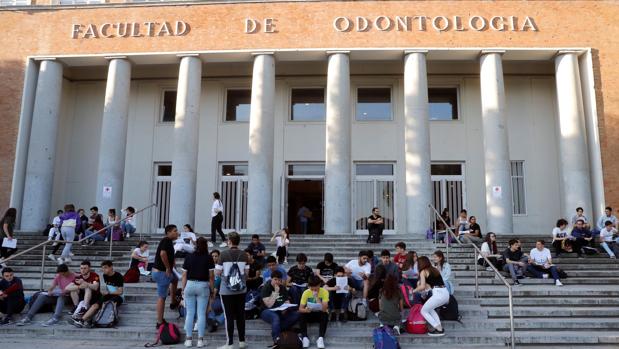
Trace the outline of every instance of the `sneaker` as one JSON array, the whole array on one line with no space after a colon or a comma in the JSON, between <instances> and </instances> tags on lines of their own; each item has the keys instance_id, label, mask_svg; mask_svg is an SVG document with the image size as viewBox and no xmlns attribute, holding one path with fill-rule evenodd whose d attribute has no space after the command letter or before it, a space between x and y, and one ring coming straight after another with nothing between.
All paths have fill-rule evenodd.
<instances>
[{"instance_id":1,"label":"sneaker","mask_svg":"<svg viewBox=\"0 0 619 349\"><path fill-rule=\"evenodd\" d=\"M239 349L242 349L247 348L247 345L245 341L240 341L239 344Z\"/></svg>"},{"instance_id":2,"label":"sneaker","mask_svg":"<svg viewBox=\"0 0 619 349\"><path fill-rule=\"evenodd\" d=\"M487 266L486 271L492 271L494 270L490 267L488 267Z\"/></svg>"},{"instance_id":3,"label":"sneaker","mask_svg":"<svg viewBox=\"0 0 619 349\"><path fill-rule=\"evenodd\" d=\"M0 326L2 326L6 325L11 324L11 319L8 316L4 317L4 318L0 320Z\"/></svg>"},{"instance_id":4,"label":"sneaker","mask_svg":"<svg viewBox=\"0 0 619 349\"><path fill-rule=\"evenodd\" d=\"M400 330L399 326L395 326L394 325L393 330L396 335L400 335L401 333L400 334Z\"/></svg>"},{"instance_id":5,"label":"sneaker","mask_svg":"<svg viewBox=\"0 0 619 349\"><path fill-rule=\"evenodd\" d=\"M616 259L616 256L615 255L611 255L610 258L611 259Z\"/></svg>"},{"instance_id":6,"label":"sneaker","mask_svg":"<svg viewBox=\"0 0 619 349\"><path fill-rule=\"evenodd\" d=\"M53 317L48 320L42 323L41 325L44 327L49 327L54 325L58 323L59 321L59 320Z\"/></svg>"},{"instance_id":7,"label":"sneaker","mask_svg":"<svg viewBox=\"0 0 619 349\"><path fill-rule=\"evenodd\" d=\"M47 256L48 258L48 259L54 262L56 262L57 261L55 256L51 253Z\"/></svg>"},{"instance_id":8,"label":"sneaker","mask_svg":"<svg viewBox=\"0 0 619 349\"><path fill-rule=\"evenodd\" d=\"M441 331L434 329L430 331L429 330L428 335L433 337L444 336L445 334L444 329L440 330Z\"/></svg>"},{"instance_id":9,"label":"sneaker","mask_svg":"<svg viewBox=\"0 0 619 349\"><path fill-rule=\"evenodd\" d=\"M319 337L317 340L316 344L318 349L323 349L325 348L324 341L323 337Z\"/></svg>"},{"instance_id":10,"label":"sneaker","mask_svg":"<svg viewBox=\"0 0 619 349\"><path fill-rule=\"evenodd\" d=\"M30 324L31 324L32 320L26 316L18 322L15 324L18 326L24 326Z\"/></svg>"},{"instance_id":11,"label":"sneaker","mask_svg":"<svg viewBox=\"0 0 619 349\"><path fill-rule=\"evenodd\" d=\"M343 312L344 313L340 313L339 317L339 321L344 323L347 322L347 314Z\"/></svg>"},{"instance_id":12,"label":"sneaker","mask_svg":"<svg viewBox=\"0 0 619 349\"><path fill-rule=\"evenodd\" d=\"M205 342L201 339L200 338L197 342L196 348L197 347L205 347Z\"/></svg>"},{"instance_id":13,"label":"sneaker","mask_svg":"<svg viewBox=\"0 0 619 349\"><path fill-rule=\"evenodd\" d=\"M130 238L131 236L128 232L126 235L126 238Z\"/></svg>"},{"instance_id":14,"label":"sneaker","mask_svg":"<svg viewBox=\"0 0 619 349\"><path fill-rule=\"evenodd\" d=\"M56 260L59 265L64 264L64 261L62 257L58 257Z\"/></svg>"},{"instance_id":15,"label":"sneaker","mask_svg":"<svg viewBox=\"0 0 619 349\"><path fill-rule=\"evenodd\" d=\"M72 319L68 321L68 323L73 325L78 328L83 328L84 326L84 322L82 320Z\"/></svg>"},{"instance_id":16,"label":"sneaker","mask_svg":"<svg viewBox=\"0 0 619 349\"><path fill-rule=\"evenodd\" d=\"M228 246L226 242L222 242L219 246L221 248L227 247Z\"/></svg>"},{"instance_id":17,"label":"sneaker","mask_svg":"<svg viewBox=\"0 0 619 349\"><path fill-rule=\"evenodd\" d=\"M211 248L215 247L214 246L213 243L209 241L208 243L208 247Z\"/></svg>"},{"instance_id":18,"label":"sneaker","mask_svg":"<svg viewBox=\"0 0 619 349\"><path fill-rule=\"evenodd\" d=\"M64 258L64 264L69 264L73 261L72 260L69 256L69 258Z\"/></svg>"},{"instance_id":19,"label":"sneaker","mask_svg":"<svg viewBox=\"0 0 619 349\"><path fill-rule=\"evenodd\" d=\"M74 256L74 253L70 252L69 256L72 257Z\"/></svg>"},{"instance_id":20,"label":"sneaker","mask_svg":"<svg viewBox=\"0 0 619 349\"><path fill-rule=\"evenodd\" d=\"M559 286L563 286L563 284L559 281L561 280L556 280L555 283L555 285L561 287Z\"/></svg>"},{"instance_id":21,"label":"sneaker","mask_svg":"<svg viewBox=\"0 0 619 349\"><path fill-rule=\"evenodd\" d=\"M515 282L514 280L513 286L521 286L521 284L517 279Z\"/></svg>"},{"instance_id":22,"label":"sneaker","mask_svg":"<svg viewBox=\"0 0 619 349\"><path fill-rule=\"evenodd\" d=\"M543 274L542 278L544 279L548 279L548 274Z\"/></svg>"},{"instance_id":23,"label":"sneaker","mask_svg":"<svg viewBox=\"0 0 619 349\"><path fill-rule=\"evenodd\" d=\"M94 328L95 325L94 324L91 319L87 321L83 321L83 327L88 329L93 328Z\"/></svg>"},{"instance_id":24,"label":"sneaker","mask_svg":"<svg viewBox=\"0 0 619 349\"><path fill-rule=\"evenodd\" d=\"M304 348L309 348L310 344L310 341L308 337L303 337L302 342L303 349Z\"/></svg>"},{"instance_id":25,"label":"sneaker","mask_svg":"<svg viewBox=\"0 0 619 349\"><path fill-rule=\"evenodd\" d=\"M184 342L184 346L187 347L192 347L193 344L192 339L186 339Z\"/></svg>"}]
</instances>

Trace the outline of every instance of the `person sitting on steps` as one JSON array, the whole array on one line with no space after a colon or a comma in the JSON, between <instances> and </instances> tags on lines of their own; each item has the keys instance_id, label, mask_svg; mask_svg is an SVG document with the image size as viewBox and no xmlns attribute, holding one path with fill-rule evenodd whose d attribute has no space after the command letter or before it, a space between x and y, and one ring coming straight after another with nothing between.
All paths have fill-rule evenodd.
<instances>
[{"instance_id":1,"label":"person sitting on steps","mask_svg":"<svg viewBox=\"0 0 619 349\"><path fill-rule=\"evenodd\" d=\"M2 278L0 281L0 313L5 314L4 318L0 319L0 326L10 324L14 314L19 314L24 309L25 305L24 291L22 282L19 278L15 277L12 268L7 267L2 270Z\"/></svg>"},{"instance_id":2,"label":"person sitting on steps","mask_svg":"<svg viewBox=\"0 0 619 349\"><path fill-rule=\"evenodd\" d=\"M617 229L613 226L611 221L607 221L605 224L605 228L601 230L600 235L600 244L602 247L608 254L611 259L615 259L617 254L619 253L619 247L615 241L617 237Z\"/></svg>"},{"instance_id":3,"label":"person sitting on steps","mask_svg":"<svg viewBox=\"0 0 619 349\"><path fill-rule=\"evenodd\" d=\"M100 278L95 272L91 271L91 263L87 260L83 260L80 265L80 273L76 275L75 281L67 286L64 290L70 293L74 308L70 315L76 315L77 307L81 299L84 303L85 309L83 309L83 313L89 308L92 300L97 300L98 297Z\"/></svg>"},{"instance_id":4,"label":"person sitting on steps","mask_svg":"<svg viewBox=\"0 0 619 349\"><path fill-rule=\"evenodd\" d=\"M592 228L591 227L589 223L589 221L586 215L584 215L584 209L581 207L577 207L576 210L576 214L572 216L571 221L572 226L574 226L579 219L584 221L584 226L588 229Z\"/></svg>"},{"instance_id":5,"label":"person sitting on steps","mask_svg":"<svg viewBox=\"0 0 619 349\"><path fill-rule=\"evenodd\" d=\"M544 240L538 240L536 243L536 247L530 251L529 264L526 270L537 278L547 278L549 273L550 273L555 282L555 286L563 286L560 280L558 271L556 266L552 262L551 254L549 249L545 248L545 244Z\"/></svg>"},{"instance_id":6,"label":"person sitting on steps","mask_svg":"<svg viewBox=\"0 0 619 349\"><path fill-rule=\"evenodd\" d=\"M273 341L271 348L275 348L281 332L287 330L296 324L301 314L294 308L290 308L282 310L273 310L285 304L291 304L291 297L282 279L283 274L280 271L276 270L271 273L271 278L263 287L261 293L261 300L262 304L261 309L260 318L271 325L271 334Z\"/></svg>"},{"instance_id":7,"label":"person sitting on steps","mask_svg":"<svg viewBox=\"0 0 619 349\"><path fill-rule=\"evenodd\" d=\"M486 271L492 271L492 268L490 267L482 256L486 257L492 264L497 270L501 270L504 264L502 258L501 253L499 255L496 240L496 235L492 231L486 234L485 242L481 246L481 254L479 255L477 260L479 265L486 267Z\"/></svg>"},{"instance_id":8,"label":"person sitting on steps","mask_svg":"<svg viewBox=\"0 0 619 349\"><path fill-rule=\"evenodd\" d=\"M362 300L366 307L368 303L367 301L369 289L369 281L371 273L371 266L368 261L368 251L363 250L359 252L358 259L354 259L348 262L345 266L345 270L347 274L352 277L353 285L355 289L362 292L363 296Z\"/></svg>"},{"instance_id":9,"label":"person sitting on steps","mask_svg":"<svg viewBox=\"0 0 619 349\"><path fill-rule=\"evenodd\" d=\"M503 267L503 271L509 272L511 277L513 281L513 285L517 286L521 285L517 278L524 278L524 272L527 268L528 257L522 253L518 239L512 239L508 241L509 247L502 253L503 259L506 263Z\"/></svg>"},{"instance_id":10,"label":"person sitting on steps","mask_svg":"<svg viewBox=\"0 0 619 349\"><path fill-rule=\"evenodd\" d=\"M303 292L300 302L299 313L301 314L300 319L300 325L303 348L309 348L310 342L308 335L307 324L310 322L319 322L319 335L316 344L318 349L325 349L324 339L328 324L328 314L329 292L320 286L321 284L321 280L313 274L309 279L308 284L309 288Z\"/></svg>"},{"instance_id":11,"label":"person sitting on steps","mask_svg":"<svg viewBox=\"0 0 619 349\"><path fill-rule=\"evenodd\" d=\"M339 319L340 322L347 322L347 315L348 303L350 299L351 293L354 289L352 278L346 276L344 267L338 266L335 271L334 277L329 280L324 287L330 294L329 299L332 312L330 319L332 323ZM337 285L337 279L346 278L346 285L342 287Z\"/></svg>"},{"instance_id":12,"label":"person sitting on steps","mask_svg":"<svg viewBox=\"0 0 619 349\"><path fill-rule=\"evenodd\" d=\"M573 239L573 248L577 254L579 258L583 258L583 252L584 252L583 248L592 244L593 240L593 236L592 232L588 229L584 227L584 220L577 220L575 227L571 230L571 236Z\"/></svg>"},{"instance_id":13,"label":"person sitting on steps","mask_svg":"<svg viewBox=\"0 0 619 349\"><path fill-rule=\"evenodd\" d=\"M561 253L566 252L572 252L572 244L567 228L568 222L564 219L559 219L557 222L555 227L552 232L553 239L552 244L555 250L555 257L559 257Z\"/></svg>"},{"instance_id":14,"label":"person sitting on steps","mask_svg":"<svg viewBox=\"0 0 619 349\"><path fill-rule=\"evenodd\" d=\"M385 279L379 297L379 311L378 316L381 326L385 325L392 327L396 334L400 334L400 330L399 326L401 322L402 318L403 302L402 293L399 288L397 278L392 275L388 275Z\"/></svg>"},{"instance_id":15,"label":"person sitting on steps","mask_svg":"<svg viewBox=\"0 0 619 349\"><path fill-rule=\"evenodd\" d=\"M290 297L293 304L298 304L302 294L307 288L307 284L309 277L313 275L313 271L306 265L308 260L307 256L303 253L299 253L296 257L297 264L289 269L287 274L289 278L286 283L289 288Z\"/></svg>"}]
</instances>

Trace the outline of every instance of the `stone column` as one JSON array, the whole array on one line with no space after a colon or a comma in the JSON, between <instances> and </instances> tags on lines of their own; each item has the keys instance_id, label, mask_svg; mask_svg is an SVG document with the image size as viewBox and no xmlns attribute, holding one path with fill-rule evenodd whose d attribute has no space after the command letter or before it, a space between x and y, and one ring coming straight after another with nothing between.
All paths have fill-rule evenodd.
<instances>
[{"instance_id":1,"label":"stone column","mask_svg":"<svg viewBox=\"0 0 619 349\"><path fill-rule=\"evenodd\" d=\"M275 65L273 53L257 53L254 59L252 82L249 130L248 190L247 215L247 232L253 234L264 234L272 231L273 163L274 141L274 114L275 92Z\"/></svg>"},{"instance_id":2,"label":"stone column","mask_svg":"<svg viewBox=\"0 0 619 349\"><path fill-rule=\"evenodd\" d=\"M96 194L96 201L100 211L105 215L110 208L115 208L120 216L122 200L128 118L128 114L130 94L131 64L125 57L111 57L109 64L101 129ZM105 188L110 191L104 193Z\"/></svg>"},{"instance_id":3,"label":"stone column","mask_svg":"<svg viewBox=\"0 0 619 349\"><path fill-rule=\"evenodd\" d=\"M555 65L557 96L557 102L559 121L559 153L560 159L559 163L561 176L562 206L562 215L569 218L577 207L582 207L587 212L591 212L591 186L583 105L577 52L571 51L560 51L555 60Z\"/></svg>"},{"instance_id":4,"label":"stone column","mask_svg":"<svg viewBox=\"0 0 619 349\"><path fill-rule=\"evenodd\" d=\"M326 108L326 152L324 206L325 224L324 230L326 234L351 234L351 122L349 57L348 52L329 52L328 64Z\"/></svg>"},{"instance_id":5,"label":"stone column","mask_svg":"<svg viewBox=\"0 0 619 349\"><path fill-rule=\"evenodd\" d=\"M62 88L63 68L59 62L49 59L40 62L32 120L28 153L22 210L18 215L22 217L21 224L21 229L27 231L38 231L44 228L49 222L52 191L53 187L54 167L56 156L56 148Z\"/></svg>"},{"instance_id":6,"label":"stone column","mask_svg":"<svg viewBox=\"0 0 619 349\"><path fill-rule=\"evenodd\" d=\"M505 51L483 51L480 58L480 76L483 136L485 167L486 201L487 211L487 231L491 231L497 234L511 234L513 230L513 208L511 182L511 172L508 142L507 121L505 113L505 96L502 65L502 55Z\"/></svg>"},{"instance_id":7,"label":"stone column","mask_svg":"<svg viewBox=\"0 0 619 349\"><path fill-rule=\"evenodd\" d=\"M200 58L196 55L183 55L180 62L176 107L174 130L174 150L172 164L172 173L170 207L170 222L179 226L186 224L194 225L195 213L196 185L197 164L198 158L199 128L202 64Z\"/></svg>"},{"instance_id":8,"label":"stone column","mask_svg":"<svg viewBox=\"0 0 619 349\"><path fill-rule=\"evenodd\" d=\"M422 235L429 226L428 206L432 201L432 190L430 166L431 162L428 93L426 58L427 51L410 51L405 53L404 70L404 104L405 138L404 142L405 154L406 190L406 210L407 214L406 221L406 233ZM443 208L437 207L438 212Z\"/></svg>"}]
</instances>

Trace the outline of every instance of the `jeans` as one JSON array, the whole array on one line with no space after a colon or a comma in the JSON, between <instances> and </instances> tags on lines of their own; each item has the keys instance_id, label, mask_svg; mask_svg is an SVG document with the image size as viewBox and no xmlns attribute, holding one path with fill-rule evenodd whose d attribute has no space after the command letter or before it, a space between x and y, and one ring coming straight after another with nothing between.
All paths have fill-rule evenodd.
<instances>
[{"instance_id":1,"label":"jeans","mask_svg":"<svg viewBox=\"0 0 619 349\"><path fill-rule=\"evenodd\" d=\"M516 281L517 279L517 274L523 275L524 271L527 269L528 259L526 256L523 256L519 262L522 262L526 265L522 266L521 266L510 263L503 266L503 271L509 272L511 276L512 280Z\"/></svg>"},{"instance_id":2,"label":"jeans","mask_svg":"<svg viewBox=\"0 0 619 349\"><path fill-rule=\"evenodd\" d=\"M274 342L279 336L281 332L289 329L298 321L300 316L299 312L295 309L291 308L286 311L282 312L278 311L272 311L268 309L263 310L260 315L260 318L267 323L271 324L271 335Z\"/></svg>"},{"instance_id":3,"label":"jeans","mask_svg":"<svg viewBox=\"0 0 619 349\"><path fill-rule=\"evenodd\" d=\"M219 233L220 237L221 237L223 242L226 242L226 237L223 233L222 228L223 219L223 215L220 211L216 216L212 217L211 224L211 240L214 244L216 241L216 232Z\"/></svg>"},{"instance_id":4,"label":"jeans","mask_svg":"<svg viewBox=\"0 0 619 349\"><path fill-rule=\"evenodd\" d=\"M330 291L329 304L329 309L336 310L346 310L348 307L348 305L350 297L350 293L337 293L334 291Z\"/></svg>"},{"instance_id":5,"label":"jeans","mask_svg":"<svg viewBox=\"0 0 619 349\"><path fill-rule=\"evenodd\" d=\"M436 328L441 325L440 319L438 315L435 310L437 308L448 303L450 298L449 291L445 288L438 288L436 287L432 289L432 295L426 302L423 306L421 310L421 314L432 327Z\"/></svg>"},{"instance_id":6,"label":"jeans","mask_svg":"<svg viewBox=\"0 0 619 349\"><path fill-rule=\"evenodd\" d=\"M308 287L301 287L294 285L292 285L289 289L290 299L291 297L291 303L295 304L299 304L301 297L303 293L307 288Z\"/></svg>"},{"instance_id":7,"label":"jeans","mask_svg":"<svg viewBox=\"0 0 619 349\"><path fill-rule=\"evenodd\" d=\"M132 225L126 222L122 222L121 225L122 230L127 234L134 234L136 230L136 228Z\"/></svg>"},{"instance_id":8,"label":"jeans","mask_svg":"<svg viewBox=\"0 0 619 349\"><path fill-rule=\"evenodd\" d=\"M159 298L167 299L168 291L170 284L177 278L173 272L169 278L164 271L153 271L152 274L152 279L156 282L157 286L157 293Z\"/></svg>"},{"instance_id":9,"label":"jeans","mask_svg":"<svg viewBox=\"0 0 619 349\"><path fill-rule=\"evenodd\" d=\"M307 322L319 322L320 326L319 327L319 337L324 337L326 333L328 322L328 313L320 311L321 312L302 313L300 317L300 325L301 333L303 337L308 337L307 332Z\"/></svg>"},{"instance_id":10,"label":"jeans","mask_svg":"<svg viewBox=\"0 0 619 349\"><path fill-rule=\"evenodd\" d=\"M70 255L72 246L75 236L75 227L63 227L65 226L61 227L61 232L63 237L65 241L65 245L61 255L62 258L70 258Z\"/></svg>"},{"instance_id":11,"label":"jeans","mask_svg":"<svg viewBox=\"0 0 619 349\"><path fill-rule=\"evenodd\" d=\"M308 232L308 222L306 218L305 220L301 220L299 221L301 228L301 233L303 234L307 234Z\"/></svg>"},{"instance_id":12,"label":"jeans","mask_svg":"<svg viewBox=\"0 0 619 349\"><path fill-rule=\"evenodd\" d=\"M65 301L64 296L52 296L40 294L30 308L26 316L30 321L34 316L44 305L49 304L55 304L55 310L52 317L57 320L61 319Z\"/></svg>"},{"instance_id":13,"label":"jeans","mask_svg":"<svg viewBox=\"0 0 619 349\"><path fill-rule=\"evenodd\" d=\"M187 336L191 338L194 324L194 320L197 311L197 321L198 337L203 338L205 333L206 323L206 311L209 300L210 291L208 282L200 281L188 280L184 292L184 296L186 309L185 324L184 328Z\"/></svg>"},{"instance_id":14,"label":"jeans","mask_svg":"<svg viewBox=\"0 0 619 349\"><path fill-rule=\"evenodd\" d=\"M5 314L7 318L11 318L13 314L18 314L23 310L25 306L25 302L24 298L20 296L15 293L8 295L4 300L0 300L0 313Z\"/></svg>"},{"instance_id":15,"label":"jeans","mask_svg":"<svg viewBox=\"0 0 619 349\"><path fill-rule=\"evenodd\" d=\"M535 276L533 277L539 278L543 278L543 275L547 273L549 270L552 277L555 281L559 279L559 275L556 266L550 266L550 268L546 269L542 266L536 265L528 265L527 270L529 272Z\"/></svg>"},{"instance_id":16,"label":"jeans","mask_svg":"<svg viewBox=\"0 0 619 349\"><path fill-rule=\"evenodd\" d=\"M611 257L615 257L616 255L615 251L619 250L615 242L603 242L600 244L609 255Z\"/></svg>"},{"instance_id":17,"label":"jeans","mask_svg":"<svg viewBox=\"0 0 619 349\"><path fill-rule=\"evenodd\" d=\"M224 310L226 325L226 329L227 345L233 345L233 339L235 320L239 338L239 341L245 342L245 300L246 294L242 292L241 294L229 295L220 295Z\"/></svg>"}]
</instances>

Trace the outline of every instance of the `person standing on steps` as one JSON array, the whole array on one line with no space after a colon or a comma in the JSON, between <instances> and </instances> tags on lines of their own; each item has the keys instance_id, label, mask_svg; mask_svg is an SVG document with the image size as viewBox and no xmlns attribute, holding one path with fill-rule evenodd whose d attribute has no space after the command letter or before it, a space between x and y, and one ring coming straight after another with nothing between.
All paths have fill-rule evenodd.
<instances>
[{"instance_id":1,"label":"person standing on steps","mask_svg":"<svg viewBox=\"0 0 619 349\"><path fill-rule=\"evenodd\" d=\"M271 242L275 241L277 246L276 252L277 260L279 264L283 264L287 263L288 249L290 242L290 234L288 228L285 228L275 233L270 240Z\"/></svg>"},{"instance_id":2,"label":"person standing on steps","mask_svg":"<svg viewBox=\"0 0 619 349\"><path fill-rule=\"evenodd\" d=\"M5 213L0 222L0 247L4 242L6 240L10 241L14 239L14 228L16 220L17 212L15 208L9 208ZM0 249L0 264L5 259L11 256L17 249L1 247Z\"/></svg>"},{"instance_id":3,"label":"person standing on steps","mask_svg":"<svg viewBox=\"0 0 619 349\"><path fill-rule=\"evenodd\" d=\"M229 249L222 252L215 267L215 274L221 276L221 284L219 292L224 310L226 322L226 331L227 339L226 344L217 349L233 349L233 339L235 323L237 328L239 340L239 349L243 349L247 347L245 340L245 299L247 290L246 283L246 279L249 269L247 254L238 248L240 241L240 235L236 232L232 232L228 234L228 243Z\"/></svg>"},{"instance_id":4,"label":"person standing on steps","mask_svg":"<svg viewBox=\"0 0 619 349\"><path fill-rule=\"evenodd\" d=\"M379 243L382 239L383 231L385 227L384 219L380 214L380 210L377 206L372 209L372 213L367 219L368 237L366 243Z\"/></svg>"},{"instance_id":5,"label":"person standing on steps","mask_svg":"<svg viewBox=\"0 0 619 349\"><path fill-rule=\"evenodd\" d=\"M298 211L297 215L301 229L300 233L304 235L308 233L309 221L312 217L312 212L304 205L306 204L301 204L301 206Z\"/></svg>"},{"instance_id":6,"label":"person standing on steps","mask_svg":"<svg viewBox=\"0 0 619 349\"><path fill-rule=\"evenodd\" d=\"M223 205L220 199L220 194L217 192L213 192L213 202L211 212L211 242L207 245L212 248L216 242L216 232L221 236L222 242L220 245L222 248L227 246L226 237L223 232L222 228L223 220Z\"/></svg>"},{"instance_id":7,"label":"person standing on steps","mask_svg":"<svg viewBox=\"0 0 619 349\"><path fill-rule=\"evenodd\" d=\"M65 245L61 254L61 257L57 258L58 264L67 264L72 262L71 257L71 251L75 235L76 224L80 221L79 215L76 212L75 208L73 204L67 204L64 208L64 213L60 216L61 232L62 236L65 241Z\"/></svg>"},{"instance_id":8,"label":"person standing on steps","mask_svg":"<svg viewBox=\"0 0 619 349\"><path fill-rule=\"evenodd\" d=\"M178 238L179 234L176 225L167 225L164 229L166 235L160 242L157 248L154 264L152 270L152 279L156 282L158 298L157 303L157 323L156 328L165 322L164 316L165 302L169 289L172 302L169 308L176 309L179 303L175 303L178 279L175 273L174 241Z\"/></svg>"},{"instance_id":9,"label":"person standing on steps","mask_svg":"<svg viewBox=\"0 0 619 349\"><path fill-rule=\"evenodd\" d=\"M445 333L438 315L435 310L435 309L449 303L450 296L442 277L440 271L433 267L432 266L429 259L425 255L418 258L419 274L420 278L417 288L415 288L414 292L422 292L428 290L432 290L432 296L426 301L421 310L422 315L433 329L428 332L428 336L444 336Z\"/></svg>"}]
</instances>

